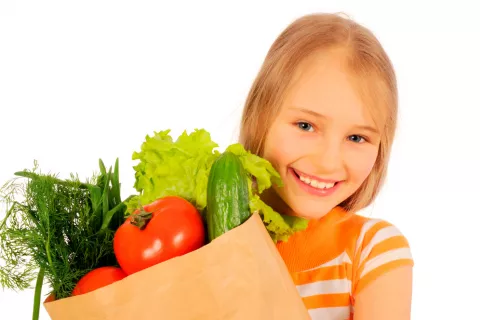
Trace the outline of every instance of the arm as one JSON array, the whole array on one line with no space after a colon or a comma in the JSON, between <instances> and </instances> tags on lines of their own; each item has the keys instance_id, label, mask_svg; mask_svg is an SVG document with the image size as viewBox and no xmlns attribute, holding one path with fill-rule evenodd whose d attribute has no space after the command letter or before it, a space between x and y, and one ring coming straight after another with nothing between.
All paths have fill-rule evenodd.
<instances>
[{"instance_id":1,"label":"arm","mask_svg":"<svg viewBox=\"0 0 480 320\"><path fill-rule=\"evenodd\" d=\"M397 320L410 320L412 289L412 266L403 266L398 268L391 270L375 279L358 294L355 298L355 305L354 320L378 320L382 319Z\"/></svg>"},{"instance_id":2,"label":"arm","mask_svg":"<svg viewBox=\"0 0 480 320\"><path fill-rule=\"evenodd\" d=\"M372 220L364 224L357 241L357 250L353 261L354 275L352 293L354 300L354 320L377 320L381 319L396 320L410 320L410 314L412 291L412 268L414 264L408 241L398 228L388 222L379 220Z\"/></svg>"}]
</instances>

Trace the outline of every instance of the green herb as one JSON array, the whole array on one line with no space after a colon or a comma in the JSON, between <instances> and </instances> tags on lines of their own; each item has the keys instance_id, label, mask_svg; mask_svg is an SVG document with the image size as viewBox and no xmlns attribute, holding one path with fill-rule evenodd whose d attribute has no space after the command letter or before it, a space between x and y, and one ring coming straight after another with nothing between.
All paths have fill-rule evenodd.
<instances>
[{"instance_id":1,"label":"green herb","mask_svg":"<svg viewBox=\"0 0 480 320\"><path fill-rule=\"evenodd\" d=\"M37 161L33 170L14 173L17 177L7 182L0 191L1 200L6 204L7 212L4 220L0 222L0 260L5 260L5 266L0 267L0 283L2 287L17 290L22 290L30 287L34 279L37 278L34 306L34 319L38 318L41 292L41 288L45 278L48 282L56 299L68 297L81 277L91 270L103 266L118 266L113 249L113 233L124 220L126 206L120 196L119 172L117 159L113 170L106 171L104 164L100 159L100 174L84 182L80 182L78 176L70 175L70 179L62 180L53 175L39 173ZM20 177L27 178L20 181Z\"/></svg>"},{"instance_id":2,"label":"green herb","mask_svg":"<svg viewBox=\"0 0 480 320\"><path fill-rule=\"evenodd\" d=\"M139 152L134 152L132 159L141 161L134 167L136 180L134 186L140 195L131 199L128 205L129 213L138 207L138 202L145 204L163 196L176 195L184 198L195 204L199 210L203 211L206 205L206 195L209 171L214 161L221 153L215 149L219 146L212 141L209 133L203 129L198 129L189 134L185 130L175 142L169 134L170 130L154 132L153 138L147 135ZM250 212L258 211L263 220L266 228L275 242L279 240L287 240L294 232L305 229L309 222L304 219L279 214L261 200L259 195L274 184L281 185L282 181L279 174L268 161L245 150L243 146L237 143L229 146L226 150L239 155L243 165L248 174L250 195ZM255 189L252 185L255 180Z\"/></svg>"}]
</instances>

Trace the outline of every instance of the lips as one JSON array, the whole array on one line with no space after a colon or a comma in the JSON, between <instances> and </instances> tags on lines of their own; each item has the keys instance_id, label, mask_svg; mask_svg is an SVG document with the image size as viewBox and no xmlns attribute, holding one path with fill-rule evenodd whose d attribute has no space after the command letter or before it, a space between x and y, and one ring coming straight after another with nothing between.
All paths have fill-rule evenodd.
<instances>
[{"instance_id":1,"label":"lips","mask_svg":"<svg viewBox=\"0 0 480 320\"><path fill-rule=\"evenodd\" d=\"M289 167L289 173L293 176L295 180L303 190L315 195L320 196L326 196L330 195L336 191L339 187L341 185L342 181L337 180L325 179L317 177L312 175L306 174L298 170Z\"/></svg>"},{"instance_id":2,"label":"lips","mask_svg":"<svg viewBox=\"0 0 480 320\"><path fill-rule=\"evenodd\" d=\"M301 177L308 178L319 182L328 183L336 183L340 180L338 180L322 179L322 178L307 174L301 171L292 168L292 169L296 175L300 178Z\"/></svg>"}]
</instances>

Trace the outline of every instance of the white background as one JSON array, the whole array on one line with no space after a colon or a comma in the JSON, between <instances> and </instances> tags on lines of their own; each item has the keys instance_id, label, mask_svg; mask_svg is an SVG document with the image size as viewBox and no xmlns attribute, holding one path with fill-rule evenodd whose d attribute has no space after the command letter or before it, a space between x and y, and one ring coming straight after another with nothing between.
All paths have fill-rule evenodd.
<instances>
[{"instance_id":1,"label":"white background","mask_svg":"<svg viewBox=\"0 0 480 320\"><path fill-rule=\"evenodd\" d=\"M132 152L139 149L146 134L170 128L176 137L183 129L206 128L222 148L235 141L241 108L249 88L271 43L286 25L300 15L317 11L333 12L341 10L373 30L387 50L397 70L400 95L400 122L388 182L376 204L362 213L394 222L409 239L416 260L412 319L472 319L478 315L480 276L475 260L479 251L478 225L480 188L479 122L480 92L480 23L472 6L466 1L407 2L403 1L262 1L258 3L216 1L167 2L153 1L0 1L0 179L2 183L11 178L14 172L33 166L33 160L38 159L43 172L59 173L62 178L75 171L83 178L97 170L99 157L109 166L119 157L123 197L133 192ZM31 315L33 292L0 291L0 319L30 319ZM42 307L41 319L50 319Z\"/></svg>"}]
</instances>

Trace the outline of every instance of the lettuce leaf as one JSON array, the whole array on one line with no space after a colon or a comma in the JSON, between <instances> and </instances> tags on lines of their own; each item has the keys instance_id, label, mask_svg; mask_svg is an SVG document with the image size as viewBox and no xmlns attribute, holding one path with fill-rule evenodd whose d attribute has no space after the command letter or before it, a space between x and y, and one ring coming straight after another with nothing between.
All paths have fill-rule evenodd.
<instances>
[{"instance_id":1,"label":"lettuce leaf","mask_svg":"<svg viewBox=\"0 0 480 320\"><path fill-rule=\"evenodd\" d=\"M140 192L138 199L134 199L130 202L133 209L138 203L145 204L149 203L160 197L171 195L177 195L191 202L201 211L206 205L206 193L209 170L215 159L221 154L214 149L219 146L212 141L209 133L202 129L189 134L184 131L175 142L169 134L170 130L154 132L153 138L147 135L140 151L133 153L132 159L141 161L134 167L135 173L135 181L134 188Z\"/></svg>"},{"instance_id":2,"label":"lettuce leaf","mask_svg":"<svg viewBox=\"0 0 480 320\"><path fill-rule=\"evenodd\" d=\"M245 150L242 144L237 143L229 146L225 150L233 153L239 156L243 166L249 175L249 206L252 213L256 211L260 214L267 229L270 235L275 242L280 241L286 241L291 235L297 231L304 230L308 225L308 220L296 217L280 214L261 200L259 195L265 190L270 188L274 182L278 187L283 185L280 175L274 168L270 162ZM252 186L255 180L256 187Z\"/></svg>"},{"instance_id":3,"label":"lettuce leaf","mask_svg":"<svg viewBox=\"0 0 480 320\"><path fill-rule=\"evenodd\" d=\"M206 206L208 177L212 164L220 155L217 144L211 139L210 133L203 129L196 129L189 134L185 131L174 141L170 135L170 130L155 132L152 137L147 135L139 152L134 152L131 159L141 161L134 167L135 173L135 189L139 192L138 196L130 200L127 204L129 213L135 210L139 204L147 204L160 197L175 195L182 197L195 205L202 213ZM307 228L308 220L296 217L281 215L261 200L259 195L274 183L281 186L282 182L279 174L274 168L270 162L245 150L241 144L237 143L229 146L225 150L238 155L247 173L249 183L250 211L259 213L263 220L267 230L274 241L285 241L295 232Z\"/></svg>"}]
</instances>

